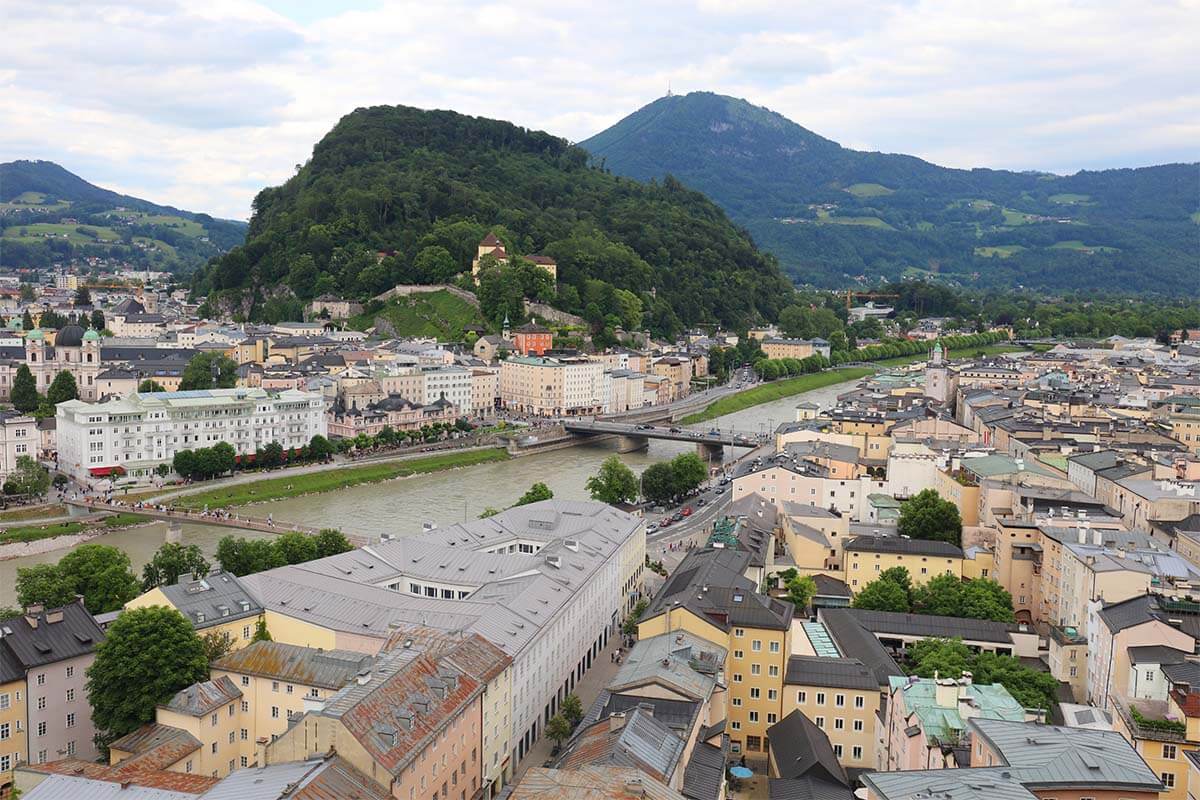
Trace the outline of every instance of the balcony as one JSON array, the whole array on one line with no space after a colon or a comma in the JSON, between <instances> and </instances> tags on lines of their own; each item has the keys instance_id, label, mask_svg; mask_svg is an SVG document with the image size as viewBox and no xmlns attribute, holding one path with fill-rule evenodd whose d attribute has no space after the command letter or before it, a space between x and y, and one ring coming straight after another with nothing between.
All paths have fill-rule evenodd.
<instances>
[{"instance_id":1,"label":"balcony","mask_svg":"<svg viewBox=\"0 0 1200 800\"><path fill-rule=\"evenodd\" d=\"M1163 701L1139 700L1130 701L1126 699L1113 697L1113 705L1131 735L1137 739L1165 742L1186 742L1186 723L1178 720L1170 720L1166 718L1168 704Z\"/></svg>"}]
</instances>

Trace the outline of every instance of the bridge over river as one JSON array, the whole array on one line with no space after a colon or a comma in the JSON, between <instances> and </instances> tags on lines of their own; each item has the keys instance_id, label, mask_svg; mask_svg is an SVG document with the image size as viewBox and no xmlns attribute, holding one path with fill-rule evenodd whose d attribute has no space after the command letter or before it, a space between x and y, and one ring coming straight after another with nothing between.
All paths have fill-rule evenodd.
<instances>
[{"instance_id":1,"label":"bridge over river","mask_svg":"<svg viewBox=\"0 0 1200 800\"><path fill-rule=\"evenodd\" d=\"M255 518L221 510L203 512L141 504L111 504L88 499L70 499L64 501L72 515L81 514L94 514L100 512L131 513L166 522L190 523L277 534L299 532L311 535L318 533L319 529L292 523L276 522L270 518ZM373 543L371 538L363 535L345 534L348 540L357 548Z\"/></svg>"},{"instance_id":2,"label":"bridge over river","mask_svg":"<svg viewBox=\"0 0 1200 800\"><path fill-rule=\"evenodd\" d=\"M603 421L570 420L562 423L566 431L580 437L616 436L619 440L618 452L630 452L646 448L650 439L690 442L695 443L701 456L709 460L719 460L725 447L754 448L763 443L756 434L727 430L714 429L707 432L676 427L663 427L647 424L637 424Z\"/></svg>"}]
</instances>

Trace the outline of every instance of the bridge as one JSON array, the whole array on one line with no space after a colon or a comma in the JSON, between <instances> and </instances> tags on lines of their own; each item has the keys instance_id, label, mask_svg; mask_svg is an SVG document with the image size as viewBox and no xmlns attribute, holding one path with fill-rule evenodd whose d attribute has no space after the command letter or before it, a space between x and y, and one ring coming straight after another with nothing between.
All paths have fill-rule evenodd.
<instances>
[{"instance_id":1,"label":"bridge","mask_svg":"<svg viewBox=\"0 0 1200 800\"><path fill-rule=\"evenodd\" d=\"M732 431L705 431L688 430L675 427L663 427L647 424L634 424L603 421L571 421L562 423L567 432L582 437L615 436L619 439L618 452L631 452L647 448L650 439L690 442L696 444L700 455L708 460L721 460L724 447L754 448L762 443L755 434Z\"/></svg>"},{"instance_id":2,"label":"bridge","mask_svg":"<svg viewBox=\"0 0 1200 800\"><path fill-rule=\"evenodd\" d=\"M123 504L107 503L89 499L69 499L64 501L71 515L106 512L115 514L130 513L165 522L190 523L275 534L299 532L314 536L320 529L284 522L276 522L270 519L245 516L219 509L205 512L185 510L167 506L159 506L142 503ZM372 543L368 536L345 534L348 540L356 547L361 547Z\"/></svg>"}]
</instances>

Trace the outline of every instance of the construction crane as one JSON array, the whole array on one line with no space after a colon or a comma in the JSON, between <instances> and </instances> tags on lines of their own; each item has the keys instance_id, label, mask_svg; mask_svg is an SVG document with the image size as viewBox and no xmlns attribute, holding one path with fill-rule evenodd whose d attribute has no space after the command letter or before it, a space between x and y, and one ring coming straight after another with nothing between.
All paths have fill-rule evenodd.
<instances>
[{"instance_id":1,"label":"construction crane","mask_svg":"<svg viewBox=\"0 0 1200 800\"><path fill-rule=\"evenodd\" d=\"M898 299L900 295L891 293L871 292L858 292L851 290L846 290L846 307L848 311L852 307L855 299L867 299L871 300L880 299Z\"/></svg>"}]
</instances>

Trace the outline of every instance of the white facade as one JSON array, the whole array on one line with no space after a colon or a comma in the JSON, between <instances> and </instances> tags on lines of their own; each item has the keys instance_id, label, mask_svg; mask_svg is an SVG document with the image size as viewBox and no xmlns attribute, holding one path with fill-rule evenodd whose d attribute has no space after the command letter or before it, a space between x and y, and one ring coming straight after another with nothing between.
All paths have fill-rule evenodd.
<instances>
[{"instance_id":1,"label":"white facade","mask_svg":"<svg viewBox=\"0 0 1200 800\"><path fill-rule=\"evenodd\" d=\"M425 405L431 404L442 398L456 406L461 414L468 415L473 412L472 381L471 371L458 366L443 366L432 368L422 368L421 372L423 379L423 397L418 401Z\"/></svg>"},{"instance_id":2,"label":"white facade","mask_svg":"<svg viewBox=\"0 0 1200 800\"><path fill-rule=\"evenodd\" d=\"M35 418L17 412L4 412L0 417L0 484L15 470L17 459L22 456L28 456L36 460L39 454L39 434Z\"/></svg>"},{"instance_id":3,"label":"white facade","mask_svg":"<svg viewBox=\"0 0 1200 800\"><path fill-rule=\"evenodd\" d=\"M236 389L132 394L122 399L96 404L74 401L58 404L56 416L60 470L81 481L107 476L118 466L131 477L147 479L159 464L172 464L176 452L212 446L227 441L239 455L249 455L276 441L286 450L301 448L316 434L326 435L324 404L320 394L290 390L275 394L259 389Z\"/></svg>"},{"instance_id":4,"label":"white facade","mask_svg":"<svg viewBox=\"0 0 1200 800\"><path fill-rule=\"evenodd\" d=\"M580 357L557 358L530 356L513 356L501 363L500 382L500 397L503 406L514 411L542 416L557 416L608 413L612 398L612 376L603 363Z\"/></svg>"}]
</instances>

